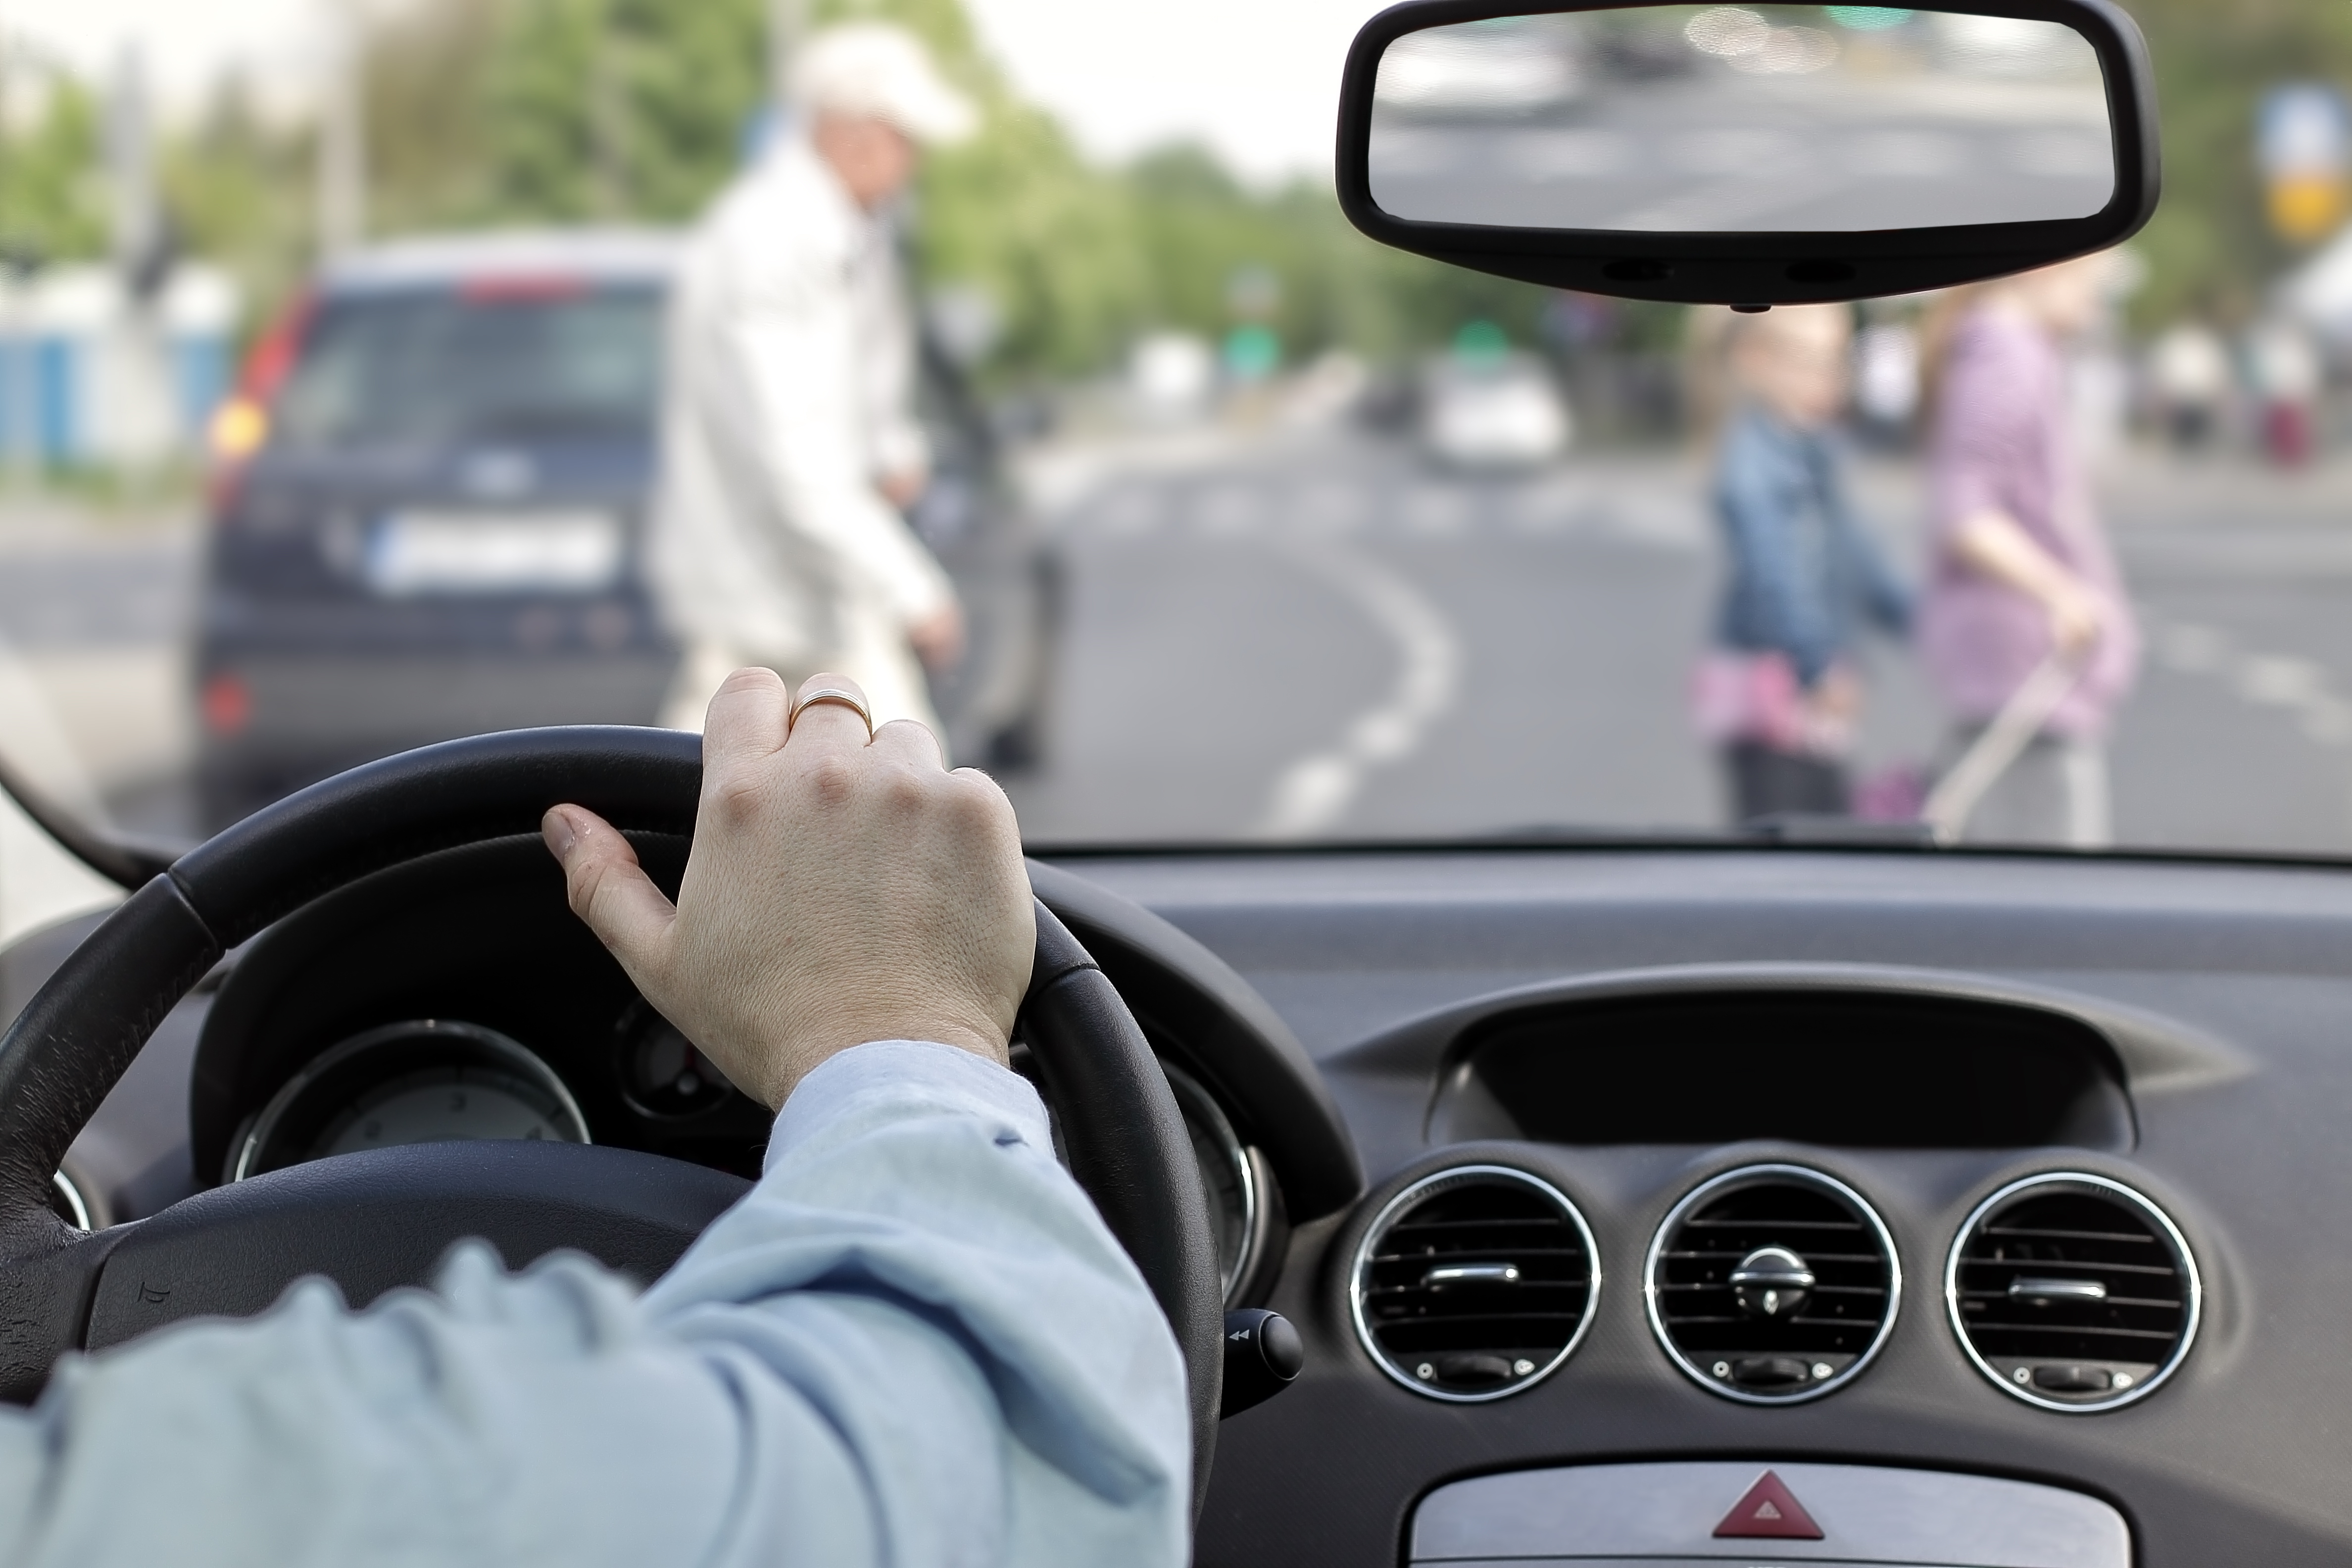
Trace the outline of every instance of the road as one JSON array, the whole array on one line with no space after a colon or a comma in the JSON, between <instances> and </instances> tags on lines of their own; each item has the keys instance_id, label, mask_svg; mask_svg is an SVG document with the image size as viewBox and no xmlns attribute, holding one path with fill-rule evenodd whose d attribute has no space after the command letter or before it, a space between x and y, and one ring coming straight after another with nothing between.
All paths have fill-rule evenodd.
<instances>
[{"instance_id":1,"label":"road","mask_svg":"<svg viewBox=\"0 0 2352 1568\"><path fill-rule=\"evenodd\" d=\"M1675 456L1588 455L1527 479L1468 479L1434 472L1410 450L1329 430L1250 441L1194 439L1133 461L1099 461L1055 497L1072 587L1050 766L1009 782L1033 843L1457 835L1543 826L1679 831L1717 826L1722 810L1712 762L1687 731L1684 694L1715 593L1712 532L1696 471ZM2134 845L2352 852L2352 468L2287 479L2228 464L2185 468L2143 461L2110 485L2109 510L2150 636L2148 668L2115 743L2118 831ZM153 832L186 826L178 781L189 744L180 649L189 612L194 535L170 517L109 521L0 502L0 734L62 794L104 795L120 818ZM1863 771L1932 760L1941 721L1907 653L1874 648ZM1917 560L1916 479L1890 462L1862 472L1865 507L1900 559Z\"/></svg>"},{"instance_id":2,"label":"road","mask_svg":"<svg viewBox=\"0 0 2352 1568\"><path fill-rule=\"evenodd\" d=\"M1544 826L1638 831L1716 826L1723 808L1713 765L1685 723L1686 681L1710 614L1717 567L1698 473L1674 458L1580 458L1550 475L1477 481L1435 474L1409 451L1328 436L1245 454L1188 473L1111 477L1066 509L1075 589L1058 752L1053 771L1013 788L1035 841L1470 834ZM2352 852L2352 473L2284 479L2231 465L2183 469L2156 460L2127 465L2110 486L2109 510L2152 643L2147 669L2115 742L2118 834L2136 845ZM1867 655L1873 695L1860 772L1932 763L1941 748L1942 721L1909 654L1881 646ZM1916 567L1922 526L1916 474L1890 462L1860 476L1864 506L1898 559Z\"/></svg>"}]
</instances>

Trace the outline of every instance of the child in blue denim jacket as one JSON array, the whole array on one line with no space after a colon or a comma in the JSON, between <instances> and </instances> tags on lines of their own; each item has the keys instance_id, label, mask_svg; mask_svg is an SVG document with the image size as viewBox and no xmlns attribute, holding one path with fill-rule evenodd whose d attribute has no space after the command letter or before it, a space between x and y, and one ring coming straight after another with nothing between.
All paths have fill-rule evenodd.
<instances>
[{"instance_id":1,"label":"child in blue denim jacket","mask_svg":"<svg viewBox=\"0 0 2352 1568\"><path fill-rule=\"evenodd\" d=\"M1864 622L1900 635L1909 627L1912 598L1858 522L1848 500L1833 428L1845 405L1850 382L1851 318L1843 307L1787 307L1734 322L1726 353L1735 398L1720 440L1713 498L1728 550L1728 574L1713 649L1701 667L1696 702L1699 731L1723 755L1736 822L1780 814L1846 814L1850 805L1845 763L1861 697L1845 655Z\"/></svg>"}]
</instances>

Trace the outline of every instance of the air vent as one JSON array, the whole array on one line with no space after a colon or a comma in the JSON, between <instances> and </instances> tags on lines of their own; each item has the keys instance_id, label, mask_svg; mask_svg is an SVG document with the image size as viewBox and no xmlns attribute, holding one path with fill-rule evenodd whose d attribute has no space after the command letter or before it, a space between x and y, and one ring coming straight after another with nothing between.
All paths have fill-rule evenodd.
<instances>
[{"instance_id":1,"label":"air vent","mask_svg":"<svg viewBox=\"0 0 2352 1568\"><path fill-rule=\"evenodd\" d=\"M1877 1215L1858 1194L1835 1179L1801 1167L1768 1164L1728 1173L1700 1185L1670 1211L1653 1242L1644 1273L1649 1316L1660 1342L1683 1371L1714 1393L1747 1403L1788 1404L1821 1396L1850 1380L1876 1354L1890 1331L1900 1302L1901 1269L1891 1238Z\"/></svg>"},{"instance_id":2,"label":"air vent","mask_svg":"<svg viewBox=\"0 0 2352 1568\"><path fill-rule=\"evenodd\" d=\"M2104 1177L2065 1172L2032 1177L2000 1189L1971 1214L1955 1242L1946 1274L1946 1297L1955 1331L1979 1369L2011 1394L2043 1408L2076 1412L2108 1410L2143 1397L2168 1378L2185 1358L2197 1331L2202 1304L2199 1275L2186 1242L2169 1218L2141 1194Z\"/></svg>"},{"instance_id":3,"label":"air vent","mask_svg":"<svg viewBox=\"0 0 2352 1568\"><path fill-rule=\"evenodd\" d=\"M1460 1402L1487 1401L1517 1392L1542 1379L1566 1360L1589 1326L1599 1287L1598 1253L1581 1214L1560 1192L1538 1178L1507 1167L1469 1165L1418 1180L1384 1205L1358 1250L1351 1277L1352 1310L1359 1338L1376 1362L1401 1384L1430 1397Z\"/></svg>"}]
</instances>

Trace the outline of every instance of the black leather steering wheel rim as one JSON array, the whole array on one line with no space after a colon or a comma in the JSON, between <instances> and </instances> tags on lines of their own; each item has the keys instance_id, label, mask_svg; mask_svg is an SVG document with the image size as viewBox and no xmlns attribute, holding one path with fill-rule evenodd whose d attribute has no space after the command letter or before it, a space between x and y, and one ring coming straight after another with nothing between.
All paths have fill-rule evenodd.
<instances>
[{"instance_id":1,"label":"black leather steering wheel rim","mask_svg":"<svg viewBox=\"0 0 2352 1568\"><path fill-rule=\"evenodd\" d=\"M644 728L578 727L485 735L404 753L348 772L276 804L198 847L135 892L71 953L0 1039L0 1388L36 1385L58 1353L84 1343L100 1270L130 1226L92 1237L71 1229L50 1210L51 1173L166 1013L234 946L310 900L380 869L456 846L535 830L547 807L565 801L587 806L623 829L691 835L700 784L699 737ZM1019 1025L1055 1101L1069 1165L1153 1290L1186 1358L1192 1421L1195 1508L1205 1492L1221 1398L1223 1317L1216 1252L1188 1135L1153 1052L1113 986L1060 921L1040 902L1035 966ZM226 1197L226 1188L178 1207Z\"/></svg>"}]
</instances>

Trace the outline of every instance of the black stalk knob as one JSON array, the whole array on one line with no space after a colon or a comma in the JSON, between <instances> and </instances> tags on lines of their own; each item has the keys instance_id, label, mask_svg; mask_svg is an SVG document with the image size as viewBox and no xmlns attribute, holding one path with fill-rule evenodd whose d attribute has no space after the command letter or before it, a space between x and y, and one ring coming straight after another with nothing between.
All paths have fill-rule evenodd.
<instances>
[{"instance_id":1,"label":"black stalk knob","mask_svg":"<svg viewBox=\"0 0 2352 1568\"><path fill-rule=\"evenodd\" d=\"M1230 1416L1264 1402L1290 1384L1304 1365L1304 1345L1295 1327L1282 1315L1261 1308L1227 1310L1224 1319L1224 1376L1221 1416Z\"/></svg>"}]
</instances>

